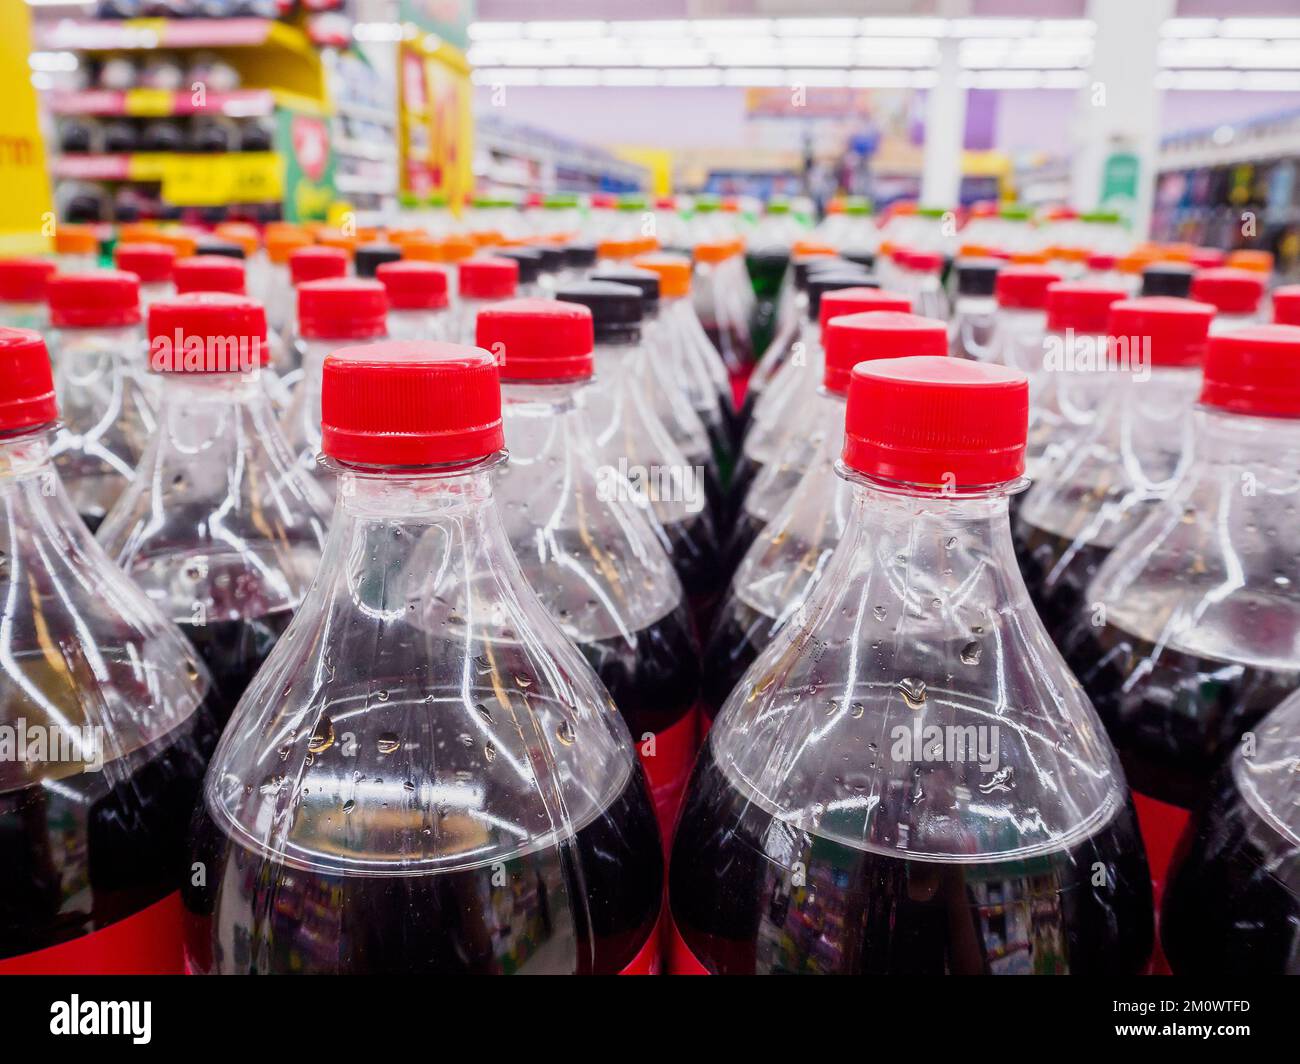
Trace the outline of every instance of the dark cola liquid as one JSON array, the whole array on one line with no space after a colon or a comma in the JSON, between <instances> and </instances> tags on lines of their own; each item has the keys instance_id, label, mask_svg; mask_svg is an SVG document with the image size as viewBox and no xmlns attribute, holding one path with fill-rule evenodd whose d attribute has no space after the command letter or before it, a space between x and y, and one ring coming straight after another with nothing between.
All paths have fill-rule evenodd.
<instances>
[{"instance_id":1,"label":"dark cola liquid","mask_svg":"<svg viewBox=\"0 0 1300 1064\"><path fill-rule=\"evenodd\" d=\"M670 870L670 905L676 927L690 951L709 971L731 974L787 973L898 974L1137 974L1147 966L1153 939L1149 881L1131 808L1121 809L1104 828L1057 851L985 863L912 859L859 848L790 826L741 794L715 763L708 743L701 754L677 830ZM1104 886L1092 886L1102 868Z\"/></svg>"},{"instance_id":2,"label":"dark cola liquid","mask_svg":"<svg viewBox=\"0 0 1300 1064\"><path fill-rule=\"evenodd\" d=\"M1062 652L1091 699L1121 757L1131 789L1182 809L1195 808L1204 796L1214 774L1244 732L1300 685L1300 671L1272 670L1189 654L1168 645L1161 648L1114 625L1093 628L1090 616L1081 618L1063 641Z\"/></svg>"},{"instance_id":3,"label":"dark cola liquid","mask_svg":"<svg viewBox=\"0 0 1300 1064\"><path fill-rule=\"evenodd\" d=\"M1086 598L1087 587L1113 548L1087 543L1076 543L1073 539L1045 531L1021 521L1016 527L1016 551L1022 575L1038 613L1049 633L1059 642L1090 608Z\"/></svg>"},{"instance_id":4,"label":"dark cola liquid","mask_svg":"<svg viewBox=\"0 0 1300 1064\"><path fill-rule=\"evenodd\" d=\"M617 974L629 965L649 939L660 914L663 883L658 831L639 773L633 773L617 798L569 838L499 861L464 868L412 875L353 875L311 870L250 849L226 835L204 808L195 817L193 859L207 864L209 887L185 887L187 960L196 972L339 974L489 974L544 973Z\"/></svg>"},{"instance_id":5,"label":"dark cola liquid","mask_svg":"<svg viewBox=\"0 0 1300 1064\"><path fill-rule=\"evenodd\" d=\"M1300 974L1300 844L1262 816L1242 794L1228 768L1219 775L1211 799L1202 807L1183 845L1165 896L1161 922L1161 942L1174 974L1216 975Z\"/></svg>"},{"instance_id":6,"label":"dark cola liquid","mask_svg":"<svg viewBox=\"0 0 1300 1064\"><path fill-rule=\"evenodd\" d=\"M734 573L750 548L757 540L768 523L766 519L759 517L742 507L733 524L726 548L726 560L728 571Z\"/></svg>"},{"instance_id":7,"label":"dark cola liquid","mask_svg":"<svg viewBox=\"0 0 1300 1064\"><path fill-rule=\"evenodd\" d=\"M721 356L728 373L732 375L742 375L748 372L754 362L753 348L747 330L739 326L719 323L715 320L701 321L707 337Z\"/></svg>"},{"instance_id":8,"label":"dark cola liquid","mask_svg":"<svg viewBox=\"0 0 1300 1064\"><path fill-rule=\"evenodd\" d=\"M676 724L693 710L699 695L700 675L699 649L693 633L690 618L684 606L680 606L635 633L630 641L621 637L579 642L578 647L603 681L626 723L634 741L647 732L658 733Z\"/></svg>"},{"instance_id":9,"label":"dark cola liquid","mask_svg":"<svg viewBox=\"0 0 1300 1064\"><path fill-rule=\"evenodd\" d=\"M206 707L200 707L181 725L146 748L137 749L108 762L98 771L86 771L0 793L0 960L68 942L133 915L180 888L189 822L218 733ZM114 753L111 735L103 738L106 757Z\"/></svg>"},{"instance_id":10,"label":"dark cola liquid","mask_svg":"<svg viewBox=\"0 0 1300 1064\"><path fill-rule=\"evenodd\" d=\"M282 609L260 616L212 622L203 625L187 624L179 625L204 661L212 676L217 694L213 704L213 711L220 725L224 726L244 692L292 619L294 610Z\"/></svg>"},{"instance_id":11,"label":"dark cola liquid","mask_svg":"<svg viewBox=\"0 0 1300 1064\"><path fill-rule=\"evenodd\" d=\"M728 578L722 563L722 554L715 527L706 511L683 520L661 524L663 542L685 591L696 631L706 631Z\"/></svg>"},{"instance_id":12,"label":"dark cola liquid","mask_svg":"<svg viewBox=\"0 0 1300 1064\"><path fill-rule=\"evenodd\" d=\"M721 608L713 633L705 647L703 658L703 680L701 710L707 722L711 723L732 691L761 651L772 641L781 626L777 619L755 609L733 594Z\"/></svg>"}]
</instances>

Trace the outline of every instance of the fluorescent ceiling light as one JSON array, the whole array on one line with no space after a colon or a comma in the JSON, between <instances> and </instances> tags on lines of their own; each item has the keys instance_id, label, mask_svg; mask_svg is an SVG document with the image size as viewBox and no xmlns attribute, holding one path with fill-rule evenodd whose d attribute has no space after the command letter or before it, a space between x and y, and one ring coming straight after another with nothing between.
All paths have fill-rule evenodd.
<instances>
[{"instance_id":1,"label":"fluorescent ceiling light","mask_svg":"<svg viewBox=\"0 0 1300 1064\"><path fill-rule=\"evenodd\" d=\"M723 83L723 72L716 68L705 68L703 69L670 69L663 72L662 83L666 86L717 86Z\"/></svg>"},{"instance_id":2,"label":"fluorescent ceiling light","mask_svg":"<svg viewBox=\"0 0 1300 1064\"><path fill-rule=\"evenodd\" d=\"M775 21L775 32L778 36L809 37L817 36L838 37L847 37L856 36L860 20L851 18L836 18L802 19L782 18Z\"/></svg>"},{"instance_id":3,"label":"fluorescent ceiling light","mask_svg":"<svg viewBox=\"0 0 1300 1064\"><path fill-rule=\"evenodd\" d=\"M703 36L719 35L728 37L739 36L772 36L772 19L725 19L707 20L692 20L691 26L696 35Z\"/></svg>"},{"instance_id":4,"label":"fluorescent ceiling light","mask_svg":"<svg viewBox=\"0 0 1300 1064\"><path fill-rule=\"evenodd\" d=\"M536 86L540 81L540 73L537 69L525 68L484 68L475 68L472 73L473 79L476 84L487 85L513 85Z\"/></svg>"},{"instance_id":5,"label":"fluorescent ceiling light","mask_svg":"<svg viewBox=\"0 0 1300 1064\"><path fill-rule=\"evenodd\" d=\"M486 40L509 39L521 37L523 33L522 24L517 22L477 22L469 24L468 35L471 40Z\"/></svg>"},{"instance_id":6,"label":"fluorescent ceiling light","mask_svg":"<svg viewBox=\"0 0 1300 1064\"><path fill-rule=\"evenodd\" d=\"M1206 19L1190 18L1176 18L1167 20L1163 23L1160 31L1162 36L1177 38L1190 38L1213 37L1217 32L1218 20L1211 18Z\"/></svg>"},{"instance_id":7,"label":"fluorescent ceiling light","mask_svg":"<svg viewBox=\"0 0 1300 1064\"><path fill-rule=\"evenodd\" d=\"M1224 37L1234 38L1238 37L1261 38L1267 39L1300 37L1300 18L1226 18L1219 24L1219 34Z\"/></svg>"},{"instance_id":8,"label":"fluorescent ceiling light","mask_svg":"<svg viewBox=\"0 0 1300 1064\"><path fill-rule=\"evenodd\" d=\"M1034 33L1037 25L1031 20L995 18L955 19L948 24L948 35L960 38L1001 37L1025 37Z\"/></svg>"},{"instance_id":9,"label":"fluorescent ceiling light","mask_svg":"<svg viewBox=\"0 0 1300 1064\"><path fill-rule=\"evenodd\" d=\"M532 38L553 39L592 37L605 36L608 25L605 21L590 20L539 21L524 22L525 35Z\"/></svg>"},{"instance_id":10,"label":"fluorescent ceiling light","mask_svg":"<svg viewBox=\"0 0 1300 1064\"><path fill-rule=\"evenodd\" d=\"M848 82L848 71L841 69L790 69L785 72L787 77L787 83L793 86L826 87L845 87Z\"/></svg>"},{"instance_id":11,"label":"fluorescent ceiling light","mask_svg":"<svg viewBox=\"0 0 1300 1064\"><path fill-rule=\"evenodd\" d=\"M786 85L784 71L779 69L734 68L723 71L723 83L732 86L779 86Z\"/></svg>"},{"instance_id":12,"label":"fluorescent ceiling light","mask_svg":"<svg viewBox=\"0 0 1300 1064\"><path fill-rule=\"evenodd\" d=\"M551 69L541 71L541 84L555 86L594 86L600 84L600 72L595 69Z\"/></svg>"},{"instance_id":13,"label":"fluorescent ceiling light","mask_svg":"<svg viewBox=\"0 0 1300 1064\"><path fill-rule=\"evenodd\" d=\"M660 79L658 70L643 68L609 68L601 71L600 83L607 86L641 87L652 86L659 84Z\"/></svg>"},{"instance_id":14,"label":"fluorescent ceiling light","mask_svg":"<svg viewBox=\"0 0 1300 1064\"><path fill-rule=\"evenodd\" d=\"M895 36L937 38L945 35L947 31L947 21L939 18L866 18L862 20L861 31L866 36Z\"/></svg>"}]
</instances>

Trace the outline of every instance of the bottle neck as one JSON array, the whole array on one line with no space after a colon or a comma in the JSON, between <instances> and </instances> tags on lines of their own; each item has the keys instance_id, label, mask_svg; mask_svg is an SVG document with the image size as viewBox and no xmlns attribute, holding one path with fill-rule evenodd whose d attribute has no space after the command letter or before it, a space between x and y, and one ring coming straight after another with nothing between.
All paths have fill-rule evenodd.
<instances>
[{"instance_id":1,"label":"bottle neck","mask_svg":"<svg viewBox=\"0 0 1300 1064\"><path fill-rule=\"evenodd\" d=\"M43 426L23 433L0 436L0 488L34 477L53 474L50 426Z\"/></svg>"},{"instance_id":2,"label":"bottle neck","mask_svg":"<svg viewBox=\"0 0 1300 1064\"><path fill-rule=\"evenodd\" d=\"M1300 469L1300 418L1273 418L1230 413L1214 408L1199 406L1194 413L1195 466L1203 472L1218 470L1231 480L1240 478L1249 472L1263 481L1269 470L1282 471ZM1242 490L1240 494L1247 500L1255 497L1255 492ZM1287 473L1287 480L1294 479L1294 473Z\"/></svg>"},{"instance_id":3,"label":"bottle neck","mask_svg":"<svg viewBox=\"0 0 1300 1064\"><path fill-rule=\"evenodd\" d=\"M214 405L260 404L268 401L262 382L260 368L244 373L181 374L159 374L161 382L161 403L172 412L178 408L207 407Z\"/></svg>"}]
</instances>

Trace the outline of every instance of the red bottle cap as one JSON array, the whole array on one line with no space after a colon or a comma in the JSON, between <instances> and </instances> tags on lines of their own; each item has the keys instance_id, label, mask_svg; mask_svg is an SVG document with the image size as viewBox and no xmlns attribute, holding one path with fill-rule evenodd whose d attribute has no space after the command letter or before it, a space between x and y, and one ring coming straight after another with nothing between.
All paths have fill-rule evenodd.
<instances>
[{"instance_id":1,"label":"red bottle cap","mask_svg":"<svg viewBox=\"0 0 1300 1064\"><path fill-rule=\"evenodd\" d=\"M433 310L445 308L448 304L448 278L445 269L429 262L414 260L381 263L376 269L376 277L385 287L390 307L405 310Z\"/></svg>"},{"instance_id":2,"label":"red bottle cap","mask_svg":"<svg viewBox=\"0 0 1300 1064\"><path fill-rule=\"evenodd\" d=\"M200 255L176 260L174 267L174 281L178 294L197 292L217 292L240 295L245 295L245 269L242 260L220 255Z\"/></svg>"},{"instance_id":3,"label":"red bottle cap","mask_svg":"<svg viewBox=\"0 0 1300 1064\"><path fill-rule=\"evenodd\" d=\"M49 356L44 340L38 332L26 329L0 328L0 433L19 432L58 421L58 411Z\"/></svg>"},{"instance_id":4,"label":"red bottle cap","mask_svg":"<svg viewBox=\"0 0 1300 1064\"><path fill-rule=\"evenodd\" d=\"M1114 254L1104 253L1090 253L1085 260L1087 268L1091 270L1104 271L1114 270L1116 264L1117 258Z\"/></svg>"},{"instance_id":5,"label":"red bottle cap","mask_svg":"<svg viewBox=\"0 0 1300 1064\"><path fill-rule=\"evenodd\" d=\"M103 328L132 326L142 321L139 300L139 279L135 274L123 271L100 270L92 272L64 275L57 274L49 279L47 286L51 325L58 328Z\"/></svg>"},{"instance_id":6,"label":"red bottle cap","mask_svg":"<svg viewBox=\"0 0 1300 1064\"><path fill-rule=\"evenodd\" d=\"M936 272L942 269L944 262L943 256L937 252L913 250L908 253L906 264L912 269L923 272Z\"/></svg>"},{"instance_id":7,"label":"red bottle cap","mask_svg":"<svg viewBox=\"0 0 1300 1064\"><path fill-rule=\"evenodd\" d=\"M1041 310L1045 308L1047 288L1063 279L1059 273L1043 267L1028 265L1013 265L1000 270L994 285L998 306L1019 309Z\"/></svg>"},{"instance_id":8,"label":"red bottle cap","mask_svg":"<svg viewBox=\"0 0 1300 1064\"><path fill-rule=\"evenodd\" d=\"M320 245L301 248L291 253L288 261L292 284L296 286L315 280L347 277L349 258L346 252L339 248Z\"/></svg>"},{"instance_id":9,"label":"red bottle cap","mask_svg":"<svg viewBox=\"0 0 1300 1064\"><path fill-rule=\"evenodd\" d=\"M1006 367L963 359L920 356L862 362L853 369L846 410L846 433L843 460L848 467L869 476L930 487L938 491L971 488L1010 481L1022 475L1028 422L1028 379L1022 374Z\"/></svg>"},{"instance_id":10,"label":"red bottle cap","mask_svg":"<svg viewBox=\"0 0 1300 1064\"><path fill-rule=\"evenodd\" d=\"M1148 343L1151 364L1164 367L1197 366L1203 361L1209 326L1216 312L1211 305L1177 297L1154 296L1122 300L1111 304L1107 331L1111 342L1127 344L1130 355L1146 352Z\"/></svg>"},{"instance_id":11,"label":"red bottle cap","mask_svg":"<svg viewBox=\"0 0 1300 1064\"><path fill-rule=\"evenodd\" d=\"M343 463L373 466L419 466L475 461L504 448L499 377L493 356L477 348L447 343L413 341L383 343L343 348L328 355L324 362L322 401L322 449L327 455Z\"/></svg>"},{"instance_id":12,"label":"red bottle cap","mask_svg":"<svg viewBox=\"0 0 1300 1064\"><path fill-rule=\"evenodd\" d=\"M913 356L948 356L948 330L943 322L897 310L878 310L836 316L827 323L823 332L825 353L824 385L828 391L842 395L849 391L852 370L858 363L880 359L890 359Z\"/></svg>"},{"instance_id":13,"label":"red bottle cap","mask_svg":"<svg viewBox=\"0 0 1300 1064\"><path fill-rule=\"evenodd\" d=\"M1272 301L1274 313L1274 321L1279 324L1300 325L1300 285L1292 285L1276 288L1272 294Z\"/></svg>"},{"instance_id":14,"label":"red bottle cap","mask_svg":"<svg viewBox=\"0 0 1300 1064\"><path fill-rule=\"evenodd\" d=\"M51 260L36 258L9 258L0 260L0 301L19 303L29 303L44 302L48 280L56 273L56 264Z\"/></svg>"},{"instance_id":15,"label":"red bottle cap","mask_svg":"<svg viewBox=\"0 0 1300 1064\"><path fill-rule=\"evenodd\" d=\"M1191 298L1214 305L1220 313L1235 314L1250 314L1257 311L1265 290L1265 276L1256 272L1237 268L1224 267L1201 270L1192 277Z\"/></svg>"},{"instance_id":16,"label":"red bottle cap","mask_svg":"<svg viewBox=\"0 0 1300 1064\"><path fill-rule=\"evenodd\" d=\"M1214 248L1198 247L1192 250L1189 256L1189 263L1199 269L1213 268L1222 266L1226 260L1225 252Z\"/></svg>"},{"instance_id":17,"label":"red bottle cap","mask_svg":"<svg viewBox=\"0 0 1300 1064\"><path fill-rule=\"evenodd\" d=\"M518 281L519 264L512 259L497 257L486 257L466 260L460 263L458 269L458 292L463 297L477 299L508 299L514 297Z\"/></svg>"},{"instance_id":18,"label":"red bottle cap","mask_svg":"<svg viewBox=\"0 0 1300 1064\"><path fill-rule=\"evenodd\" d=\"M172 280L176 254L175 249L165 243L134 243L118 244L114 251L114 261L117 268L134 273L139 277L142 283L160 283Z\"/></svg>"},{"instance_id":19,"label":"red bottle cap","mask_svg":"<svg viewBox=\"0 0 1300 1064\"><path fill-rule=\"evenodd\" d=\"M1102 334L1106 332L1111 304L1126 298L1126 293L1122 288L1082 282L1059 282L1049 286L1046 295L1047 329L1054 331L1072 330L1077 333Z\"/></svg>"},{"instance_id":20,"label":"red bottle cap","mask_svg":"<svg viewBox=\"0 0 1300 1064\"><path fill-rule=\"evenodd\" d=\"M821 295L818 309L819 327L824 334L827 323L834 317L871 311L896 311L907 313L911 311L911 300L907 297L894 292L873 288L859 286L828 291Z\"/></svg>"},{"instance_id":21,"label":"red bottle cap","mask_svg":"<svg viewBox=\"0 0 1300 1064\"><path fill-rule=\"evenodd\" d=\"M298 314L300 335L307 339L377 339L386 336L388 302L384 285L377 280L344 278L309 281L298 286Z\"/></svg>"},{"instance_id":22,"label":"red bottle cap","mask_svg":"<svg viewBox=\"0 0 1300 1064\"><path fill-rule=\"evenodd\" d=\"M1200 401L1203 405L1230 412L1258 416L1300 418L1300 326L1274 324L1250 326L1210 338L1207 349Z\"/></svg>"},{"instance_id":23,"label":"red bottle cap","mask_svg":"<svg viewBox=\"0 0 1300 1064\"><path fill-rule=\"evenodd\" d=\"M148 324L150 345L149 368L155 373L178 374L245 373L269 362L265 312L260 303L242 296L217 292L196 292L154 302L149 309Z\"/></svg>"},{"instance_id":24,"label":"red bottle cap","mask_svg":"<svg viewBox=\"0 0 1300 1064\"><path fill-rule=\"evenodd\" d=\"M496 358L502 381L576 380L589 378L593 371L594 328L590 308L580 304L548 299L516 299L492 305L478 312L476 343Z\"/></svg>"}]
</instances>

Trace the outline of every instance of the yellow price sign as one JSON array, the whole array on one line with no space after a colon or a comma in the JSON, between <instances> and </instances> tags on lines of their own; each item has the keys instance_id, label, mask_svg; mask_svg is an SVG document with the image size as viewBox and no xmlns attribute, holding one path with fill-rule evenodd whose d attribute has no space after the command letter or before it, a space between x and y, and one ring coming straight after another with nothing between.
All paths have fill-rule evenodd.
<instances>
[{"instance_id":1,"label":"yellow price sign","mask_svg":"<svg viewBox=\"0 0 1300 1064\"><path fill-rule=\"evenodd\" d=\"M172 115L175 93L168 90L144 88L130 89L125 95L124 110L129 115L139 117L158 117Z\"/></svg>"},{"instance_id":2,"label":"yellow price sign","mask_svg":"<svg viewBox=\"0 0 1300 1064\"><path fill-rule=\"evenodd\" d=\"M259 153L234 153L218 155L171 155L163 157L161 168L161 196L164 201L175 206L218 206L234 203L280 202L284 194L283 163L274 152Z\"/></svg>"}]
</instances>

